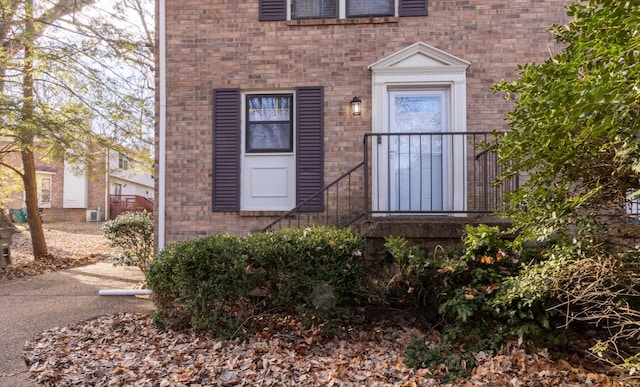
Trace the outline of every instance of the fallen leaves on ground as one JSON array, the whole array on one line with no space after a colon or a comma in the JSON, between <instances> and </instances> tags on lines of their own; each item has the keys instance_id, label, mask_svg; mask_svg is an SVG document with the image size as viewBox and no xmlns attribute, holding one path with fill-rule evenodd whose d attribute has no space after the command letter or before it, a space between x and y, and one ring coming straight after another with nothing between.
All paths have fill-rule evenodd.
<instances>
[{"instance_id":1,"label":"fallen leaves on ground","mask_svg":"<svg viewBox=\"0 0 640 387\"><path fill-rule=\"evenodd\" d=\"M18 225L17 232L12 235L11 250L11 265L0 268L0 281L42 274L53 271L86 265L107 260L116 250L110 247L107 240L102 235L102 223L72 222L62 222L58 223L46 223L42 225L49 254L34 260L29 229L24 224Z\"/></svg>"},{"instance_id":2,"label":"fallen leaves on ground","mask_svg":"<svg viewBox=\"0 0 640 387\"><path fill-rule=\"evenodd\" d=\"M244 340L227 341L196 334L159 330L153 325L150 316L143 314L121 314L102 317L70 327L51 329L25 345L24 356L32 375L39 385L52 386L88 385L97 386L340 386L440 386L428 369L409 370L402 362L407 346L416 330L388 323L364 324L339 338L327 339L314 334L314 329L305 329L293 322L287 334L266 329ZM529 355L516 344L509 344L496 357L484 352L477 355L478 365L469 379L452 385L463 386L620 386L625 384L600 374L592 374L563 360L553 362L544 349Z\"/></svg>"},{"instance_id":3,"label":"fallen leaves on ground","mask_svg":"<svg viewBox=\"0 0 640 387\"><path fill-rule=\"evenodd\" d=\"M323 339L312 329L305 329L291 320L276 319L270 327L243 341L227 341L204 336L157 329L146 314L119 314L82 322L77 325L47 330L25 345L23 355L32 376L39 385L50 386L227 386L439 386L429 369L412 370L404 366L403 358L413 333L420 333L409 324L383 322L353 327L338 339ZM461 386L511 386L515 387L544 386L630 386L639 384L592 372L563 360L552 360L545 349L527 353L519 346L510 342L495 356L482 352L476 354L477 366L469 378L454 385ZM32 275L106 260L114 251L102 236L101 223L68 222L43 225L50 256L33 260L29 231L23 227L12 239L13 264L0 270L0 280ZM428 337L434 344L438 337Z\"/></svg>"}]
</instances>

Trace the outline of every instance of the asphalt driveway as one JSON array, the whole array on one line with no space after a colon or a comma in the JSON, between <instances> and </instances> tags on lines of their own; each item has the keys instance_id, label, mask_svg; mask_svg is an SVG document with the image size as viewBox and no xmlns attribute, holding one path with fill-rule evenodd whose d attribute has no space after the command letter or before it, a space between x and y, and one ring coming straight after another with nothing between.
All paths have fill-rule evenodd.
<instances>
[{"instance_id":1,"label":"asphalt driveway","mask_svg":"<svg viewBox=\"0 0 640 387\"><path fill-rule=\"evenodd\" d=\"M99 316L127 312L144 312L153 310L153 304L150 300L129 296L99 296L98 291L104 289L133 289L143 278L143 274L138 268L115 266L105 262L0 283L0 386L22 387L37 385L29 377L28 370L21 356L24 343L48 329L72 325L78 322Z\"/></svg>"}]
</instances>

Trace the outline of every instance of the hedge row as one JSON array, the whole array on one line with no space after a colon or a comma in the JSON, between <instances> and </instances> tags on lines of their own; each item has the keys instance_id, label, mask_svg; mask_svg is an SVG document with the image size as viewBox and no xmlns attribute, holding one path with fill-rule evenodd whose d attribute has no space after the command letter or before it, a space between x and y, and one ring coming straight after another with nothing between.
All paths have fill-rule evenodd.
<instances>
[{"instance_id":1,"label":"hedge row","mask_svg":"<svg viewBox=\"0 0 640 387\"><path fill-rule=\"evenodd\" d=\"M364 277L363 241L353 230L320 226L306 229L285 229L272 232L251 234L245 237L222 234L172 244L166 247L150 265L147 275L148 286L153 290L157 308L156 323L170 327L216 330L226 327L232 330L244 318L269 310L292 312L303 310L327 311L351 303Z\"/></svg>"}]
</instances>

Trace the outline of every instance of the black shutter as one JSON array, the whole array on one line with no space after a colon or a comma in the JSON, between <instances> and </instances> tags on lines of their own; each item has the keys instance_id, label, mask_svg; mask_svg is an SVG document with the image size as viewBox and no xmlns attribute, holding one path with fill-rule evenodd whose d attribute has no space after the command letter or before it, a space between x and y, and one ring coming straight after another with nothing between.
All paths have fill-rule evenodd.
<instances>
[{"instance_id":1,"label":"black shutter","mask_svg":"<svg viewBox=\"0 0 640 387\"><path fill-rule=\"evenodd\" d=\"M298 87L296 91L296 118L297 140L296 154L297 170L297 204L301 203L324 188L324 179L323 175L324 167L324 118L323 87ZM321 195L300 209L307 211L324 211L324 199Z\"/></svg>"},{"instance_id":2,"label":"black shutter","mask_svg":"<svg viewBox=\"0 0 640 387\"><path fill-rule=\"evenodd\" d=\"M215 89L213 99L213 211L240 211L240 178L241 102L240 89Z\"/></svg>"},{"instance_id":3,"label":"black shutter","mask_svg":"<svg viewBox=\"0 0 640 387\"><path fill-rule=\"evenodd\" d=\"M259 0L259 21L273 21L286 20L286 0Z\"/></svg>"},{"instance_id":4,"label":"black shutter","mask_svg":"<svg viewBox=\"0 0 640 387\"><path fill-rule=\"evenodd\" d=\"M399 16L428 16L428 0L400 0L399 9Z\"/></svg>"}]
</instances>

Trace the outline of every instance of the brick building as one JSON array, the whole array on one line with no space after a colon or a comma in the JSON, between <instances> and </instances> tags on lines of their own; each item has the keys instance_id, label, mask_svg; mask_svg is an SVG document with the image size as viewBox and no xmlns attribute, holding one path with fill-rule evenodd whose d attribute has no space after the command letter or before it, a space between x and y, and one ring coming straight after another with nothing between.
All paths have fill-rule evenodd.
<instances>
[{"instance_id":1,"label":"brick building","mask_svg":"<svg viewBox=\"0 0 640 387\"><path fill-rule=\"evenodd\" d=\"M307 213L323 213L340 198L305 200L365 160L364 168L340 193L348 193L349 210L338 206L337 213L351 212L351 203L369 216L387 217L405 215L461 217L476 210L489 191L477 192L473 169L482 154L471 148L479 133L505 129L504 113L511 107L491 91L496 82L517 77L517 64L543 61L559 49L548 29L555 23L564 23L566 0L487 0L262 0L191 2L160 0L157 27L159 46L157 152L158 245L218 232L245 233L262 228L298 204ZM353 114L351 101L360 99L360 115Z\"/></svg>"},{"instance_id":2,"label":"brick building","mask_svg":"<svg viewBox=\"0 0 640 387\"><path fill-rule=\"evenodd\" d=\"M36 173L39 207L42 212L43 222L68 221L100 221L112 218L110 211L115 197L119 202L122 197L139 197L141 201L153 199L153 176L146 172L129 157L114 150L95 150L97 160L87 165L74 165L58 160L43 159L36 155ZM0 202L2 206L15 221L20 221L20 215L11 210L20 210L24 208L24 196L22 181L13 172L0 174ZM1 163L21 170L20 154L14 153L6 156ZM151 202L149 210L154 206Z\"/></svg>"}]
</instances>

